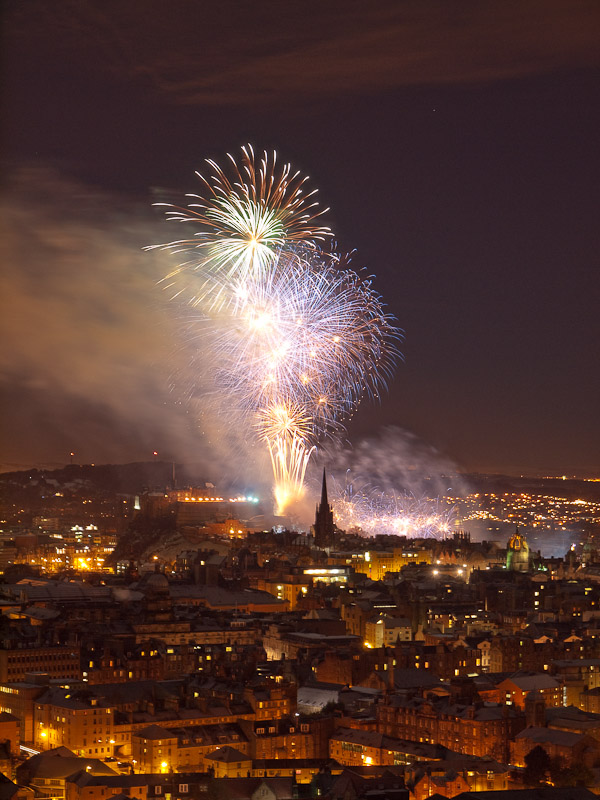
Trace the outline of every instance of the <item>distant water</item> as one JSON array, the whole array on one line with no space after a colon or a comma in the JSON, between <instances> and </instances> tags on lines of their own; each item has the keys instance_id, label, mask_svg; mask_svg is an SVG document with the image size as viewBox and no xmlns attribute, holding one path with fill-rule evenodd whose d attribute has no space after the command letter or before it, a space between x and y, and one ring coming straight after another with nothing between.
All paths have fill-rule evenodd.
<instances>
[{"instance_id":1,"label":"distant water","mask_svg":"<svg viewBox=\"0 0 600 800\"><path fill-rule=\"evenodd\" d=\"M519 530L525 537L532 551L540 551L543 557L563 557L570 549L573 543L579 550L579 546L583 541L583 536L580 532L569 530L555 530L555 531L536 529L519 526ZM497 523L486 520L475 520L464 524L464 529L470 532L472 541L478 542L486 540L496 541L502 547L506 547L510 537L515 530L515 525L508 523Z\"/></svg>"}]
</instances>

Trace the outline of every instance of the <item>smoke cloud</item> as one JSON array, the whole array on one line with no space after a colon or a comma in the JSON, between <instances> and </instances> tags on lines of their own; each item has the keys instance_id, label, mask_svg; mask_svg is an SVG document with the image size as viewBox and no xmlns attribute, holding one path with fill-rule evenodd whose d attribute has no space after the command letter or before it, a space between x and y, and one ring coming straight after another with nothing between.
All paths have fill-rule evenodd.
<instances>
[{"instance_id":1,"label":"smoke cloud","mask_svg":"<svg viewBox=\"0 0 600 800\"><path fill-rule=\"evenodd\" d=\"M465 492L466 487L455 463L415 435L397 426L386 426L375 436L363 439L354 447L331 448L329 452L324 453L321 460L327 474L332 476L341 490L351 483L355 490L373 490L392 495L411 495L417 498L435 498ZM317 475L311 475L313 482L317 481Z\"/></svg>"},{"instance_id":2,"label":"smoke cloud","mask_svg":"<svg viewBox=\"0 0 600 800\"><path fill-rule=\"evenodd\" d=\"M4 262L4 289L0 301L0 333L9 345L0 352L0 389L5 407L16 410L4 419L2 470L45 464L51 466L67 462L73 450L76 461L97 463L148 460L156 450L161 458L198 464L212 481L245 483L267 496L271 485L271 472L265 450L239 421L234 409L219 407L218 397L210 397L212 357L203 358L203 341L189 338L189 317L181 314L158 283L173 265L164 251L143 252L143 246L170 238L171 231L152 216L148 203L122 199L70 180L49 169L21 169L9 179L1 203L4 232L0 251ZM295 512L304 523L312 521L323 465L342 491L348 481L358 490L370 489L422 498L460 491L455 464L409 432L393 426L355 445L325 448L312 463L304 503Z\"/></svg>"},{"instance_id":3,"label":"smoke cloud","mask_svg":"<svg viewBox=\"0 0 600 800\"><path fill-rule=\"evenodd\" d=\"M243 436L230 415L226 421L202 400L203 388L209 376L203 373L202 342L196 342L194 360L182 339L178 316L166 293L156 285L171 266L162 252L144 253L142 247L170 235L152 216L149 204L116 198L63 177L49 169L21 168L8 180L1 203L4 232L0 251L4 267L4 281L0 304L0 331L7 344L0 353L0 386L5 408L16 409L11 416L4 415L2 470L39 464L56 465L67 461L72 450L78 462L148 460L156 450L161 458L206 464L206 474L217 480L223 475L243 479L261 456ZM192 399L183 389L191 385L197 387Z\"/></svg>"}]
</instances>

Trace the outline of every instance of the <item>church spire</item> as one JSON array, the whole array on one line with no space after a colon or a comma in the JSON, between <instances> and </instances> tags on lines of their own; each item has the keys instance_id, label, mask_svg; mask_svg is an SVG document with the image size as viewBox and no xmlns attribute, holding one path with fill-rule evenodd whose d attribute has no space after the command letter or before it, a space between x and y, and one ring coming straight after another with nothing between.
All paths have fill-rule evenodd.
<instances>
[{"instance_id":1,"label":"church spire","mask_svg":"<svg viewBox=\"0 0 600 800\"><path fill-rule=\"evenodd\" d=\"M324 467L323 472L322 486L321 499L321 508L327 508L329 504L328 503L327 487L326 478L326 471Z\"/></svg>"},{"instance_id":2,"label":"church spire","mask_svg":"<svg viewBox=\"0 0 600 800\"><path fill-rule=\"evenodd\" d=\"M324 468L323 475L321 498L320 502L317 506L316 511L315 522L313 527L315 540L315 544L319 547L323 548L331 546L334 540L335 527L333 519L333 513L328 501L326 478L326 472Z\"/></svg>"}]
</instances>

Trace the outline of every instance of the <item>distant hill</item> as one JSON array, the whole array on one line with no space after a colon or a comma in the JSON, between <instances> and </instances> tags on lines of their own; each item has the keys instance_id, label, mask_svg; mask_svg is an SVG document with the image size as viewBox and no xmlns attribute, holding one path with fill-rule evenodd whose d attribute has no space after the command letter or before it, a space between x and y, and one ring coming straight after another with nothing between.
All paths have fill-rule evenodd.
<instances>
[{"instance_id":1,"label":"distant hill","mask_svg":"<svg viewBox=\"0 0 600 800\"><path fill-rule=\"evenodd\" d=\"M0 493L5 496L16 490L31 490L48 487L49 491L80 486L101 494L138 494L146 490L162 490L173 485L173 468L175 472L176 487L202 486L211 480L211 476L206 474L206 468L196 464L174 465L166 460L123 464L87 465L67 465L58 469L33 469L0 473ZM470 491L485 493L524 492L535 494L544 494L571 499L579 498L590 501L600 501L600 482L570 479L478 474L474 473L459 476L468 484ZM248 486L218 486L219 490L246 491Z\"/></svg>"},{"instance_id":2,"label":"distant hill","mask_svg":"<svg viewBox=\"0 0 600 800\"><path fill-rule=\"evenodd\" d=\"M132 494L137 494L145 490L162 489L173 484L173 466L172 462L153 461L124 464L90 465L67 465L59 469L47 470L33 469L0 474L0 487L6 490L18 488L26 489L35 486L46 486L60 488L79 484L98 492ZM176 485L183 486L190 485L201 486L211 478L202 473L200 468L193 465L175 465Z\"/></svg>"},{"instance_id":3,"label":"distant hill","mask_svg":"<svg viewBox=\"0 0 600 800\"><path fill-rule=\"evenodd\" d=\"M570 499L582 499L590 501L600 500L600 482L588 480L574 479L527 477L529 476L519 476L472 474L465 474L461 476L468 481L471 490L483 493L492 493L501 494L505 492L526 493L540 495L548 495Z\"/></svg>"}]
</instances>

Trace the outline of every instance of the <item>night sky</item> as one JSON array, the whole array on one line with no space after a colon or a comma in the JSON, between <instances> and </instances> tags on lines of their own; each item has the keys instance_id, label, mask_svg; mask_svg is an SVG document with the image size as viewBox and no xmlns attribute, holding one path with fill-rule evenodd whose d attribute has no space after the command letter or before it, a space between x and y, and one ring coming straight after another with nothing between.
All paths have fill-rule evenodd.
<instances>
[{"instance_id":1,"label":"night sky","mask_svg":"<svg viewBox=\"0 0 600 800\"><path fill-rule=\"evenodd\" d=\"M0 468L66 463L72 449L83 462L147 460L154 449L167 458L191 461L218 456L240 473L240 443L228 445L182 398L172 371L179 358L177 322L155 282L172 265L141 248L180 235L151 204L158 199L177 198L198 188L194 173L208 156L219 161L245 144L272 149L312 178L340 246L376 276L376 286L404 330L403 359L380 407L364 404L350 424L349 439L355 443L393 424L465 470L600 475L600 307L598 188L600 184L600 4L594 0L471 2L323 2L156 0L8 0L3 20L2 151L2 264L0 385L3 405Z\"/></svg>"}]
</instances>

